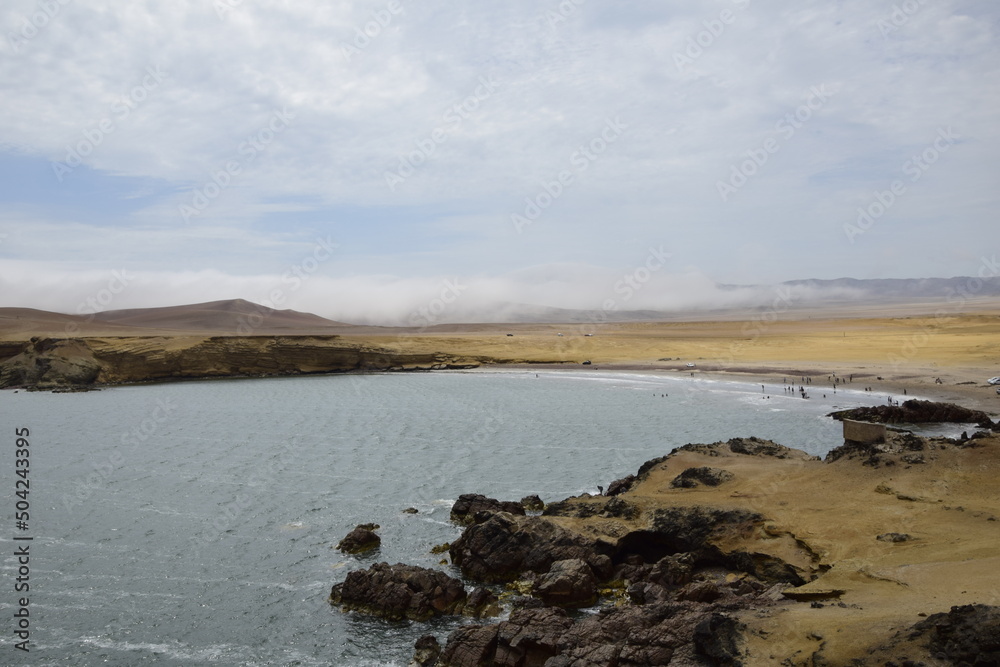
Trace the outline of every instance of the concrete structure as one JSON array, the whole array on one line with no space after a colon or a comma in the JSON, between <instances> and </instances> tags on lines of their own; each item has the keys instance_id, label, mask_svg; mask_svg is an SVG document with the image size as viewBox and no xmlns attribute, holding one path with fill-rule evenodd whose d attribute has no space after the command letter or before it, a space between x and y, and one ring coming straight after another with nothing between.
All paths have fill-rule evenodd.
<instances>
[{"instance_id":1,"label":"concrete structure","mask_svg":"<svg viewBox=\"0 0 1000 667\"><path fill-rule=\"evenodd\" d=\"M847 420L843 420L843 434L844 440L866 444L884 443L886 439L886 426L882 424L878 424Z\"/></svg>"}]
</instances>

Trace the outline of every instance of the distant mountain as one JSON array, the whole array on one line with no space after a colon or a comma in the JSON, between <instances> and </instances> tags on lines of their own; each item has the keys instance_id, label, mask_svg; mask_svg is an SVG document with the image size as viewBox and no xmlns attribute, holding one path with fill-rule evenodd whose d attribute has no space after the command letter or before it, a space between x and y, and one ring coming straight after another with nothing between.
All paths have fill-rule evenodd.
<instances>
[{"instance_id":1,"label":"distant mountain","mask_svg":"<svg viewBox=\"0 0 1000 667\"><path fill-rule=\"evenodd\" d=\"M813 310L818 317L826 310L832 316L880 316L879 308L893 306L894 310L884 312L888 317L908 313L907 305L925 307L929 304L946 304L950 309L1000 297L1000 277L985 278L956 277L921 279L862 279L844 278L829 280L812 279L788 281L774 285L750 285L716 284L714 292L706 294L698 307L686 307L636 310L606 310L569 309L508 302L469 304L460 301L447 311L441 323L577 323L752 319L764 309L778 305L777 312L802 314Z\"/></svg>"},{"instance_id":2,"label":"distant mountain","mask_svg":"<svg viewBox=\"0 0 1000 667\"><path fill-rule=\"evenodd\" d=\"M177 306L104 311L94 315L94 320L106 323L144 328L192 331L223 331L233 333L248 333L262 331L316 329L351 326L312 314L288 309L275 310L241 299L236 299Z\"/></svg>"},{"instance_id":3,"label":"distant mountain","mask_svg":"<svg viewBox=\"0 0 1000 667\"><path fill-rule=\"evenodd\" d=\"M0 336L26 332L51 335L148 335L154 332L167 332L172 334L271 335L286 333L312 333L323 334L353 332L357 327L323 318L314 314L290 310L272 310L242 299L237 299L178 306L114 310L82 315L61 314L27 308L0 308Z\"/></svg>"},{"instance_id":4,"label":"distant mountain","mask_svg":"<svg viewBox=\"0 0 1000 667\"><path fill-rule=\"evenodd\" d=\"M989 297L1000 296L1000 277L988 277L984 279L969 277L955 277L951 278L905 279L864 279L842 278L831 280L818 280L814 279L789 281L781 284L793 287L806 287L821 290L852 290L864 293L871 298L947 298L965 294L974 297Z\"/></svg>"}]
</instances>

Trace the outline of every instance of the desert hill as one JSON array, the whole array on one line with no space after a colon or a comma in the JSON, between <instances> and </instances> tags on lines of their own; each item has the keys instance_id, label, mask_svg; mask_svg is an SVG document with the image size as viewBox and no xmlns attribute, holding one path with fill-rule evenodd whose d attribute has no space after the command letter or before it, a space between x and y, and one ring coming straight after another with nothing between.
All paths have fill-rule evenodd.
<instances>
[{"instance_id":1,"label":"desert hill","mask_svg":"<svg viewBox=\"0 0 1000 667\"><path fill-rule=\"evenodd\" d=\"M241 299L164 307L112 310L82 315L63 314L27 308L0 308L0 338L22 338L26 335L78 336L83 335L141 335L152 332L167 334L190 334L207 333L233 335L278 334L294 332L299 333L338 333L353 329L352 325L326 319L314 314L287 309L276 310Z\"/></svg>"}]
</instances>

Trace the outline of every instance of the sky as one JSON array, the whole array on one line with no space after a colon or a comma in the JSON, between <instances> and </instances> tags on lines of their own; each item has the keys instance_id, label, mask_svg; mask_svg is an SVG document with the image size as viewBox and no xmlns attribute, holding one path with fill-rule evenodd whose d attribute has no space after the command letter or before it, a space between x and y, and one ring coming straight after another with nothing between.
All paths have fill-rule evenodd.
<instances>
[{"instance_id":1,"label":"sky","mask_svg":"<svg viewBox=\"0 0 1000 667\"><path fill-rule=\"evenodd\" d=\"M1000 40L1000 6L992 0L733 0L683 1L513 0L497 3L382 0L355 2L4 0L0 16L0 304L76 313L238 298L354 322L399 323L430 307L440 322L514 303L570 308L665 309L727 304L737 297L718 284L765 285L796 279L947 277L973 275L1000 249Z\"/></svg>"}]
</instances>

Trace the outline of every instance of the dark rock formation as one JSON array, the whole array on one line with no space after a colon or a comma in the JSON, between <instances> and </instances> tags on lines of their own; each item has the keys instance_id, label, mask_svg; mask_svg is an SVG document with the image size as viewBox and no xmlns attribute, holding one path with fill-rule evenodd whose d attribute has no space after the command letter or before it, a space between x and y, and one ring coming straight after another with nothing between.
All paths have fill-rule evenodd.
<instances>
[{"instance_id":1,"label":"dark rock formation","mask_svg":"<svg viewBox=\"0 0 1000 667\"><path fill-rule=\"evenodd\" d=\"M410 663L410 667L432 667L437 661L441 654L441 648L437 639L432 635L426 635L419 638L415 643L415 651L414 656Z\"/></svg>"},{"instance_id":2,"label":"dark rock formation","mask_svg":"<svg viewBox=\"0 0 1000 667\"><path fill-rule=\"evenodd\" d=\"M379 548L381 541L380 537L374 532L380 526L370 523L359 525L355 528L339 542L336 548L344 553L355 554L359 554Z\"/></svg>"},{"instance_id":3,"label":"dark rock formation","mask_svg":"<svg viewBox=\"0 0 1000 667\"><path fill-rule=\"evenodd\" d=\"M525 511L541 511L545 509L545 504L538 495L530 495L521 499L520 503Z\"/></svg>"},{"instance_id":4,"label":"dark rock formation","mask_svg":"<svg viewBox=\"0 0 1000 667\"><path fill-rule=\"evenodd\" d=\"M637 480L636 476L632 474L620 479L612 481L609 485L605 495L610 496L616 496L629 490L633 487Z\"/></svg>"},{"instance_id":5,"label":"dark rock formation","mask_svg":"<svg viewBox=\"0 0 1000 667\"><path fill-rule=\"evenodd\" d=\"M403 564L390 565L384 562L372 565L369 569L350 572L344 582L333 586L330 597L330 602L348 610L356 610L394 620L410 619L415 620L425 620L437 615L461 613L467 598L466 592L461 581L442 572Z\"/></svg>"},{"instance_id":6,"label":"dark rock formation","mask_svg":"<svg viewBox=\"0 0 1000 667\"><path fill-rule=\"evenodd\" d=\"M569 559L554 562L548 572L541 576L535 583L533 593L547 604L562 607L583 607L593 605L597 598L597 581L587 563L580 559Z\"/></svg>"},{"instance_id":7,"label":"dark rock formation","mask_svg":"<svg viewBox=\"0 0 1000 667\"><path fill-rule=\"evenodd\" d=\"M934 614L913 626L910 638L926 638L928 651L937 659L945 660L954 665L966 665L970 667L984 667L1000 665L1000 607L983 605L953 606L949 612Z\"/></svg>"},{"instance_id":8,"label":"dark rock formation","mask_svg":"<svg viewBox=\"0 0 1000 667\"><path fill-rule=\"evenodd\" d=\"M695 628L694 639L697 654L706 656L712 660L714 665L724 666L741 664L739 647L741 642L742 625L733 618L714 612L710 617L704 620Z\"/></svg>"},{"instance_id":9,"label":"dark rock formation","mask_svg":"<svg viewBox=\"0 0 1000 667\"><path fill-rule=\"evenodd\" d=\"M876 539L880 541L893 543L897 543L909 541L913 539L909 534L894 532L879 534Z\"/></svg>"},{"instance_id":10,"label":"dark rock formation","mask_svg":"<svg viewBox=\"0 0 1000 667\"><path fill-rule=\"evenodd\" d=\"M476 514L480 512L506 512L512 514L525 516L525 509L521 503L510 501L501 501L478 494L462 494L453 505L450 515L451 520L457 523L466 525L474 522Z\"/></svg>"},{"instance_id":11,"label":"dark rock formation","mask_svg":"<svg viewBox=\"0 0 1000 667\"><path fill-rule=\"evenodd\" d=\"M939 437L927 438L906 431L892 430L887 431L885 443L865 443L854 441L848 441L827 453L826 462L833 462L842 459L858 459L865 465L875 467L887 465L926 463L926 453L938 448L949 447L977 447L976 440L972 439L962 441Z\"/></svg>"},{"instance_id":12,"label":"dark rock formation","mask_svg":"<svg viewBox=\"0 0 1000 667\"><path fill-rule=\"evenodd\" d=\"M611 572L610 556L614 550L614 545L571 532L542 517L518 517L505 513L495 513L484 522L467 527L461 537L450 546L451 561L461 569L464 576L480 582L511 582L524 572L546 573L555 561L578 558L585 561L599 579L604 580Z\"/></svg>"},{"instance_id":13,"label":"dark rock formation","mask_svg":"<svg viewBox=\"0 0 1000 667\"><path fill-rule=\"evenodd\" d=\"M618 497L613 497L609 499L599 496L589 500L586 495L578 498L552 503L546 507L543 516L557 516L583 518L598 516L605 518L616 518L632 520L639 516L640 510L636 505Z\"/></svg>"},{"instance_id":14,"label":"dark rock formation","mask_svg":"<svg viewBox=\"0 0 1000 667\"><path fill-rule=\"evenodd\" d=\"M209 377L260 377L371 370L424 370L476 367L481 362L438 353L402 353L375 348L334 335L261 336L216 336L175 339L169 346L162 336L137 336L62 338L36 338L22 342L20 352L0 361L0 387L21 386L38 389L48 389ZM13 344L7 344L4 349L10 354Z\"/></svg>"},{"instance_id":15,"label":"dark rock formation","mask_svg":"<svg viewBox=\"0 0 1000 667\"><path fill-rule=\"evenodd\" d=\"M857 408L830 413L829 416L839 420L847 419L887 424L916 423L974 423L984 428L992 428L993 422L985 412L962 407L955 404L911 399L898 406L889 405Z\"/></svg>"},{"instance_id":16,"label":"dark rock formation","mask_svg":"<svg viewBox=\"0 0 1000 667\"><path fill-rule=\"evenodd\" d=\"M726 442L729 449L734 453L743 454L753 456L765 456L784 459L797 452L797 451L769 440L753 437L747 438L733 438Z\"/></svg>"},{"instance_id":17,"label":"dark rock formation","mask_svg":"<svg viewBox=\"0 0 1000 667\"><path fill-rule=\"evenodd\" d=\"M734 477L733 473L726 470L708 467L694 467L685 470L672 480L671 487L676 488L694 488L700 485L715 487L725 482L730 480Z\"/></svg>"},{"instance_id":18,"label":"dark rock formation","mask_svg":"<svg viewBox=\"0 0 1000 667\"><path fill-rule=\"evenodd\" d=\"M70 387L89 387L97 381L101 371L101 366L88 352L83 344L72 340L60 340L35 337L23 345L21 352L0 363L0 387L24 387L43 390Z\"/></svg>"},{"instance_id":19,"label":"dark rock formation","mask_svg":"<svg viewBox=\"0 0 1000 667\"><path fill-rule=\"evenodd\" d=\"M674 664L737 666L741 664L741 635L743 628L737 621L707 605L688 602L684 603L603 609L596 614L573 621L560 609L549 607L519 610L512 613L509 620L492 626L465 626L451 633L439 664L451 667L479 667L483 665L498 667L640 667Z\"/></svg>"}]
</instances>

